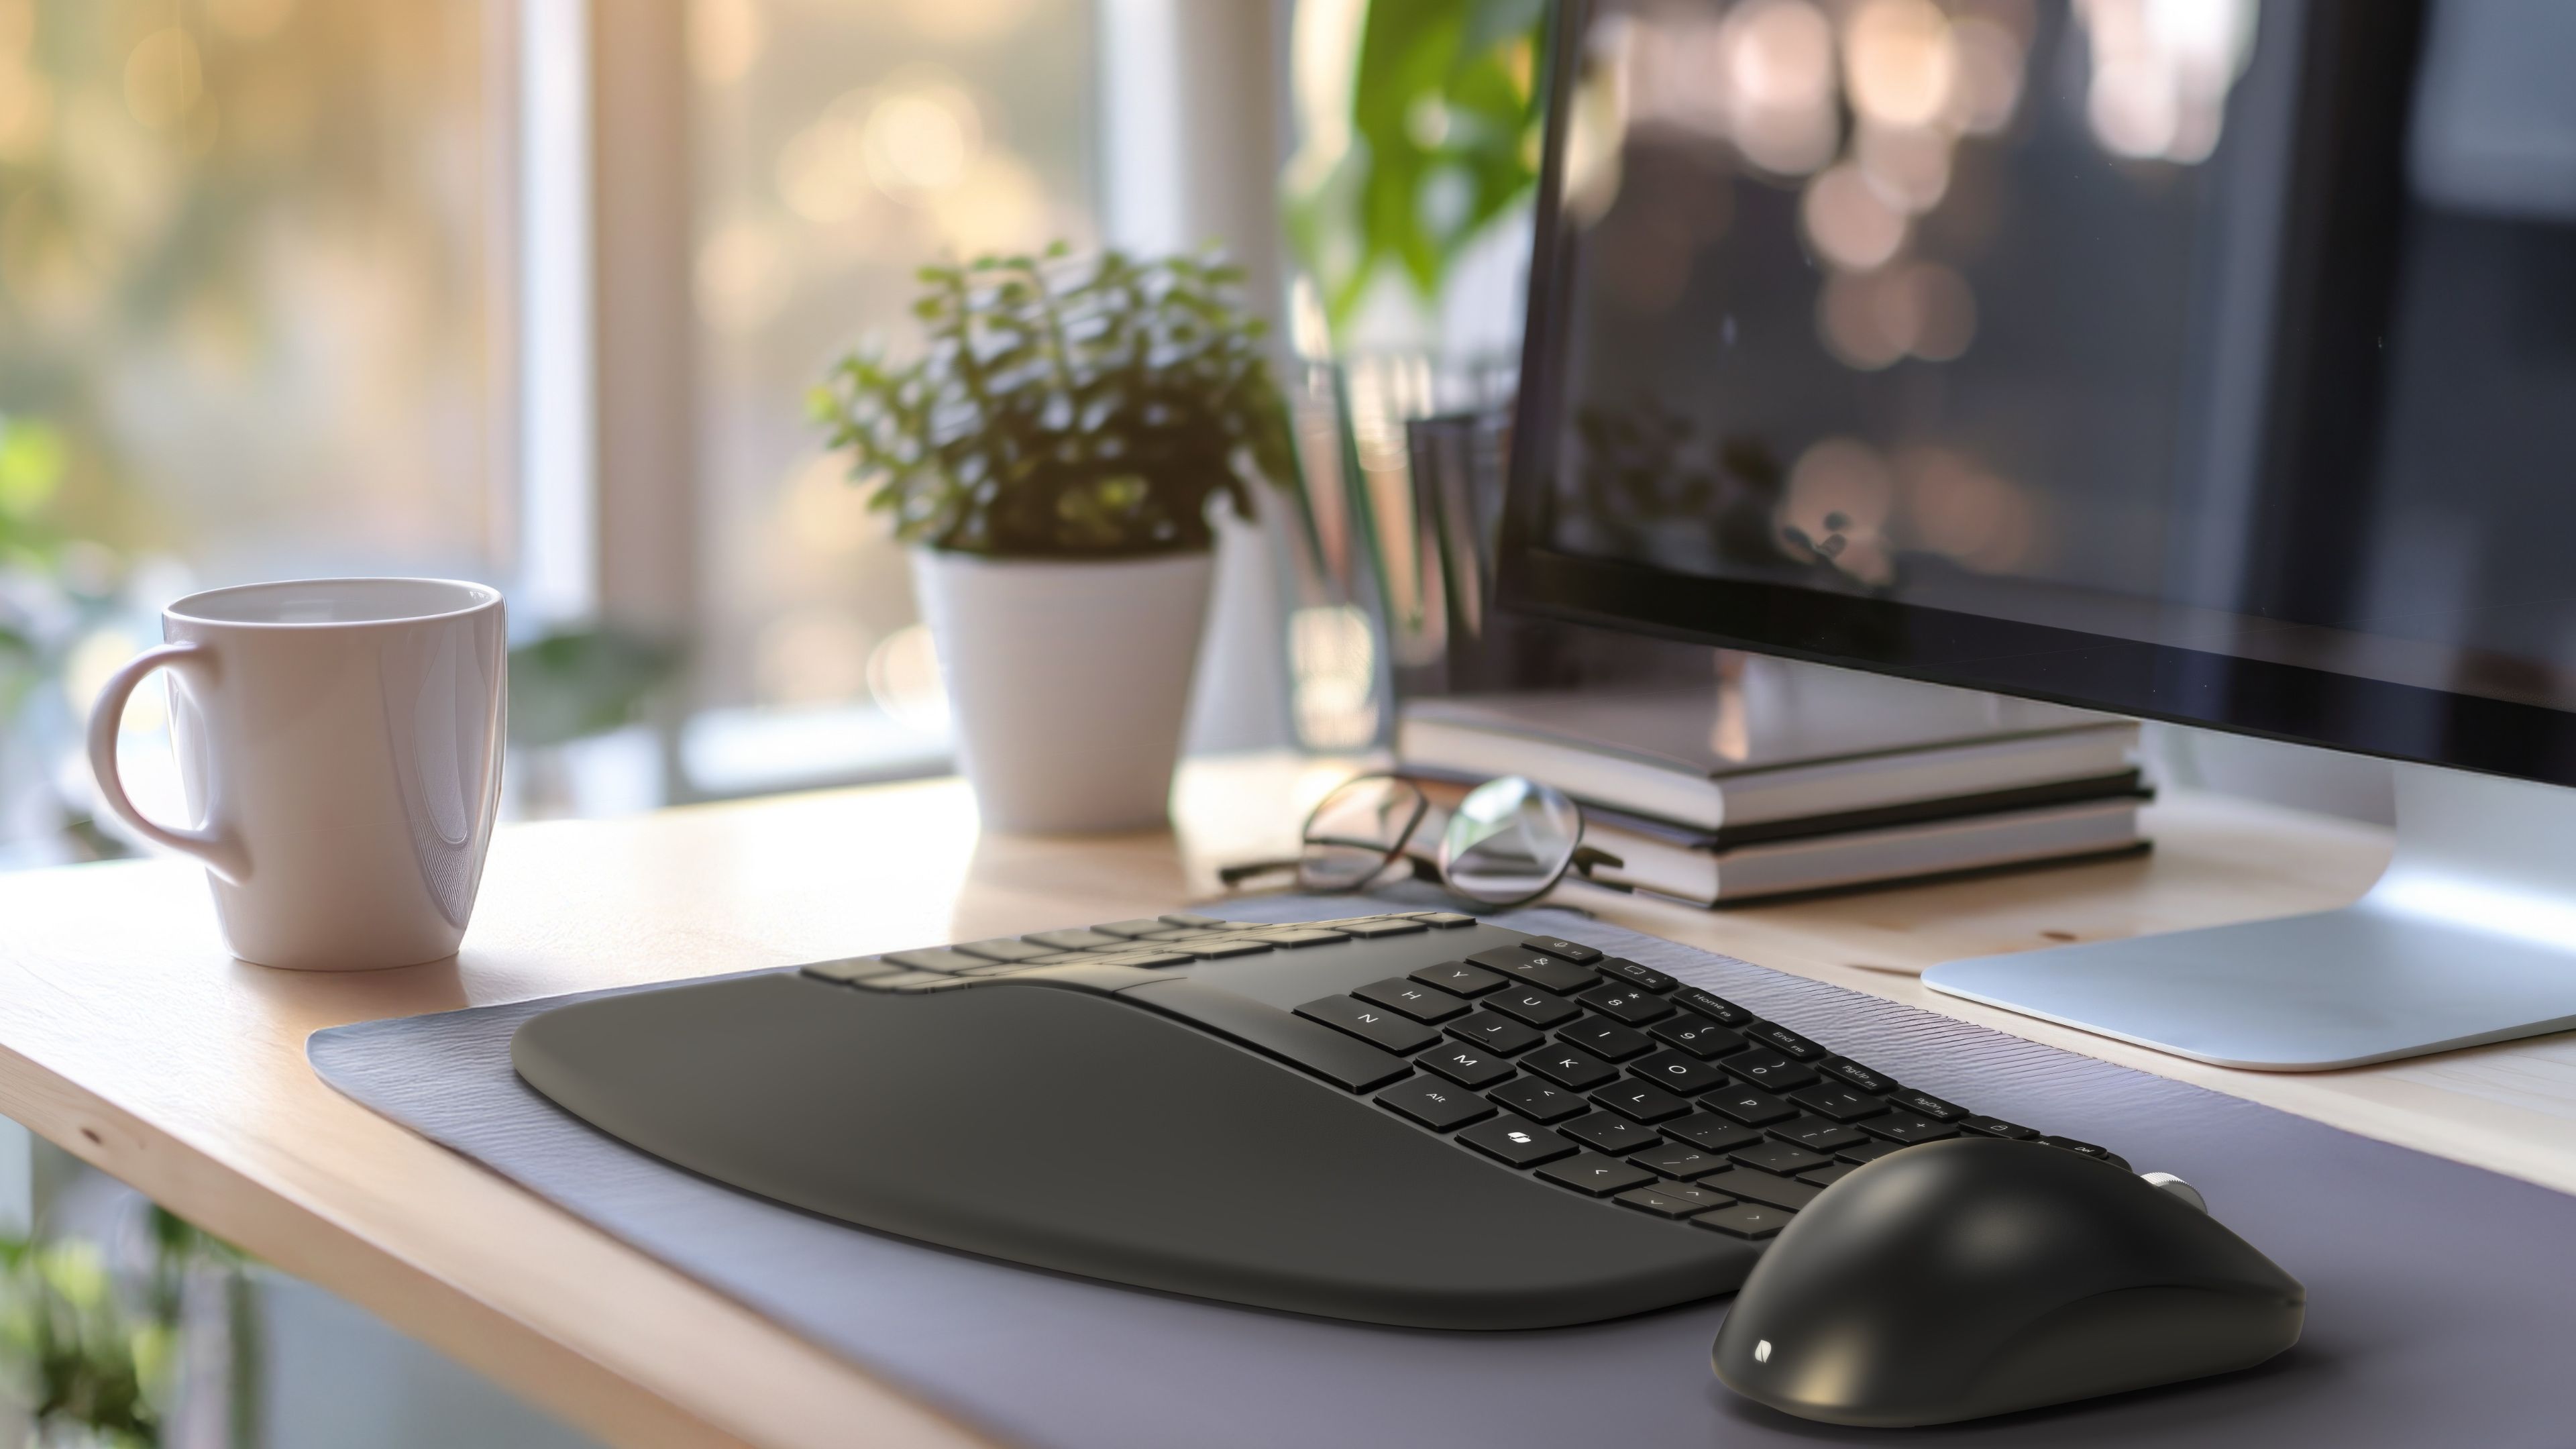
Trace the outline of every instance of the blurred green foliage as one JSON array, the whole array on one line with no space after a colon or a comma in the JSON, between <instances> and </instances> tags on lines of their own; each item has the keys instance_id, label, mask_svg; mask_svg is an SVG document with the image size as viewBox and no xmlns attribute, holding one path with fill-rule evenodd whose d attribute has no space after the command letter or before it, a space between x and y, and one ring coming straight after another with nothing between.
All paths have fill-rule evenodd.
<instances>
[{"instance_id":1,"label":"blurred green foliage","mask_svg":"<svg viewBox=\"0 0 2576 1449\"><path fill-rule=\"evenodd\" d=\"M619 729L638 720L649 697L677 673L683 651L670 643L617 627L596 627L551 633L514 648L509 654L509 738L516 745L539 747L558 745Z\"/></svg>"},{"instance_id":2,"label":"blurred green foliage","mask_svg":"<svg viewBox=\"0 0 2576 1449\"><path fill-rule=\"evenodd\" d=\"M1455 261L1484 229L1518 205L1535 187L1541 144L1541 62L1546 0L1371 0L1362 29L1352 90L1350 145L1326 173L1288 203L1291 239L1318 282L1329 319L1337 328L1352 317L1383 267L1394 265L1425 302L1436 301Z\"/></svg>"},{"instance_id":3,"label":"blurred green foliage","mask_svg":"<svg viewBox=\"0 0 2576 1449\"><path fill-rule=\"evenodd\" d=\"M1221 495L1240 517L1253 517L1246 481L1291 482L1295 465L1286 412L1262 347L1265 325L1244 311L1238 268L1189 256L1139 260L1113 250L1077 259L1061 241L1039 256L985 257L968 264L925 267L915 312L929 341L918 359L898 364L871 346L844 357L810 396L811 411L834 449L848 449L853 479L873 489L869 507L894 514L897 537L943 550L1007 557L1117 557L1206 549L1213 543L1209 507Z\"/></svg>"}]
</instances>

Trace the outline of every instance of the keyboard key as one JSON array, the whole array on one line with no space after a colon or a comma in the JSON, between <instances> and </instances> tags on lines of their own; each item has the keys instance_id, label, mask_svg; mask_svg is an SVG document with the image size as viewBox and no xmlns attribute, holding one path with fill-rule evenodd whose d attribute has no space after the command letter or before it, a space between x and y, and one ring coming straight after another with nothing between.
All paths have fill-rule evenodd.
<instances>
[{"instance_id":1,"label":"keyboard key","mask_svg":"<svg viewBox=\"0 0 2576 1449\"><path fill-rule=\"evenodd\" d=\"M1729 1151L1727 1155L1730 1160L1740 1165L1778 1174L1792 1174L1824 1165L1832 1158L1789 1143L1773 1140L1767 1140Z\"/></svg>"},{"instance_id":2,"label":"keyboard key","mask_svg":"<svg viewBox=\"0 0 2576 1449\"><path fill-rule=\"evenodd\" d=\"M1759 1129L1748 1127L1712 1113L1703 1112L1661 1124L1662 1131L1710 1154L1721 1154L1763 1141L1763 1134Z\"/></svg>"},{"instance_id":3,"label":"keyboard key","mask_svg":"<svg viewBox=\"0 0 2576 1449\"><path fill-rule=\"evenodd\" d=\"M1554 955L1577 964L1589 964L1602 959L1603 953L1596 948L1555 938L1523 938L1524 946Z\"/></svg>"},{"instance_id":4,"label":"keyboard key","mask_svg":"<svg viewBox=\"0 0 2576 1449\"><path fill-rule=\"evenodd\" d=\"M1737 1199L1726 1193L1701 1183L1690 1183L1666 1180L1655 1183L1652 1190L1692 1204L1692 1210L1696 1212L1734 1205Z\"/></svg>"},{"instance_id":5,"label":"keyboard key","mask_svg":"<svg viewBox=\"0 0 2576 1449\"><path fill-rule=\"evenodd\" d=\"M1679 1007L1698 1013L1726 1026L1739 1029L1757 1020L1753 1012L1697 987L1684 986L1676 989L1672 998Z\"/></svg>"},{"instance_id":6,"label":"keyboard key","mask_svg":"<svg viewBox=\"0 0 2576 1449\"><path fill-rule=\"evenodd\" d=\"M1629 1161L1666 1177L1686 1179L1726 1169L1729 1165L1723 1158L1688 1144L1666 1141L1627 1155Z\"/></svg>"},{"instance_id":7,"label":"keyboard key","mask_svg":"<svg viewBox=\"0 0 2576 1449\"><path fill-rule=\"evenodd\" d=\"M1096 953L1102 958L1117 964L1143 968L1157 968L1190 963L1198 958L1186 952L1166 949L1134 950L1116 953Z\"/></svg>"},{"instance_id":8,"label":"keyboard key","mask_svg":"<svg viewBox=\"0 0 2576 1449\"><path fill-rule=\"evenodd\" d=\"M1617 1194L1613 1200L1619 1204L1670 1219L1679 1219L1704 1210L1709 1204L1693 1202L1681 1196L1668 1195L1656 1187L1640 1187Z\"/></svg>"},{"instance_id":9,"label":"keyboard key","mask_svg":"<svg viewBox=\"0 0 2576 1449\"><path fill-rule=\"evenodd\" d=\"M1093 926L1091 930L1103 934L1127 938L1142 937L1172 929L1169 923L1158 917L1133 919Z\"/></svg>"},{"instance_id":10,"label":"keyboard key","mask_svg":"<svg viewBox=\"0 0 2576 1449\"><path fill-rule=\"evenodd\" d=\"M2111 1163L2126 1170L2128 1166L2127 1162L2100 1146L2060 1136L2046 1136L2038 1139L2042 1144L2073 1151Z\"/></svg>"},{"instance_id":11,"label":"keyboard key","mask_svg":"<svg viewBox=\"0 0 2576 1449\"><path fill-rule=\"evenodd\" d=\"M892 964L914 970L951 973L987 964L989 958L965 953L949 948L934 948L887 953L882 959Z\"/></svg>"},{"instance_id":12,"label":"keyboard key","mask_svg":"<svg viewBox=\"0 0 2576 1449\"><path fill-rule=\"evenodd\" d=\"M1479 1096L1440 1080L1415 1078L1398 1084L1377 1094L1374 1100L1430 1128L1443 1131L1493 1115L1495 1109Z\"/></svg>"},{"instance_id":13,"label":"keyboard key","mask_svg":"<svg viewBox=\"0 0 2576 1449\"><path fill-rule=\"evenodd\" d=\"M1401 1054L1416 1052L1439 1039L1439 1032L1380 1007L1347 996L1329 996L1295 1007L1296 1015L1348 1032L1384 1049Z\"/></svg>"},{"instance_id":14,"label":"keyboard key","mask_svg":"<svg viewBox=\"0 0 2576 1449\"><path fill-rule=\"evenodd\" d=\"M1465 997L1477 997L1508 984L1505 977L1461 961L1454 961L1419 969L1409 974L1411 979Z\"/></svg>"},{"instance_id":15,"label":"keyboard key","mask_svg":"<svg viewBox=\"0 0 2576 1449\"><path fill-rule=\"evenodd\" d=\"M1145 942L1164 944L1231 937L1232 932L1199 928L1170 928L1145 935L1136 939Z\"/></svg>"},{"instance_id":16,"label":"keyboard key","mask_svg":"<svg viewBox=\"0 0 2576 1449\"><path fill-rule=\"evenodd\" d=\"M1514 1017L1536 1027L1552 1027L1571 1020L1580 1015L1580 1009L1566 999L1544 991L1515 986L1484 999L1482 1005Z\"/></svg>"},{"instance_id":17,"label":"keyboard key","mask_svg":"<svg viewBox=\"0 0 2576 1449\"><path fill-rule=\"evenodd\" d=\"M961 944L951 949L995 961L1006 962L1026 962L1038 957L1053 954L1048 947L1006 937Z\"/></svg>"},{"instance_id":18,"label":"keyboard key","mask_svg":"<svg viewBox=\"0 0 2576 1449\"><path fill-rule=\"evenodd\" d=\"M1214 929L1229 928L1233 923L1193 913L1167 913L1159 918L1165 924L1181 928Z\"/></svg>"},{"instance_id":19,"label":"keyboard key","mask_svg":"<svg viewBox=\"0 0 2576 1449\"><path fill-rule=\"evenodd\" d=\"M1645 1127L1609 1112L1595 1112L1590 1115L1560 1126L1557 1130L1582 1143L1609 1154L1621 1156L1644 1149L1660 1140L1653 1129Z\"/></svg>"},{"instance_id":20,"label":"keyboard key","mask_svg":"<svg viewBox=\"0 0 2576 1449\"><path fill-rule=\"evenodd\" d=\"M2015 1140L2030 1140L2040 1136L2035 1130L1992 1116L1973 1115L1961 1119L1959 1125L1975 1133Z\"/></svg>"},{"instance_id":21,"label":"keyboard key","mask_svg":"<svg viewBox=\"0 0 2576 1449\"><path fill-rule=\"evenodd\" d=\"M1862 1165L1903 1149L1905 1144L1870 1137L1862 1142L1834 1149L1834 1155L1843 1162L1855 1165Z\"/></svg>"},{"instance_id":22,"label":"keyboard key","mask_svg":"<svg viewBox=\"0 0 2576 1449\"><path fill-rule=\"evenodd\" d=\"M1726 1074L1717 1067L1699 1060L1681 1051L1666 1049L1630 1064L1629 1071L1670 1090L1688 1095L1719 1089L1727 1083Z\"/></svg>"},{"instance_id":23,"label":"keyboard key","mask_svg":"<svg viewBox=\"0 0 2576 1449\"><path fill-rule=\"evenodd\" d=\"M1822 1082L1813 1087L1791 1094L1791 1102L1809 1111L1838 1122L1851 1122L1889 1111L1887 1102L1851 1087Z\"/></svg>"},{"instance_id":24,"label":"keyboard key","mask_svg":"<svg viewBox=\"0 0 2576 1449\"><path fill-rule=\"evenodd\" d=\"M1810 1204L1823 1189L1790 1178L1748 1168L1739 1169L1704 1179L1703 1184L1710 1189L1749 1201L1794 1211Z\"/></svg>"},{"instance_id":25,"label":"keyboard key","mask_svg":"<svg viewBox=\"0 0 2576 1449\"><path fill-rule=\"evenodd\" d=\"M799 968L803 974L839 984L853 984L861 980L895 974L901 969L874 958L849 958L812 963Z\"/></svg>"},{"instance_id":26,"label":"keyboard key","mask_svg":"<svg viewBox=\"0 0 2576 1449\"><path fill-rule=\"evenodd\" d=\"M1021 939L1048 948L1054 951L1081 951L1103 946L1122 946L1126 944L1125 938L1082 928L1032 932Z\"/></svg>"},{"instance_id":27,"label":"keyboard key","mask_svg":"<svg viewBox=\"0 0 2576 1449\"><path fill-rule=\"evenodd\" d=\"M1477 923L1473 917L1453 912L1440 911L1410 912L1411 919L1419 920L1436 929L1455 929L1473 926Z\"/></svg>"},{"instance_id":28,"label":"keyboard key","mask_svg":"<svg viewBox=\"0 0 2576 1449\"><path fill-rule=\"evenodd\" d=\"M1797 1180L1820 1188L1830 1186L1857 1169L1859 1164L1837 1162L1827 1166L1797 1175Z\"/></svg>"},{"instance_id":29,"label":"keyboard key","mask_svg":"<svg viewBox=\"0 0 2576 1449\"><path fill-rule=\"evenodd\" d=\"M1642 1025L1673 1014L1673 1007L1662 998L1639 987L1623 984L1606 984L1581 994L1580 1001L1597 1011L1630 1025Z\"/></svg>"},{"instance_id":30,"label":"keyboard key","mask_svg":"<svg viewBox=\"0 0 2576 1449\"><path fill-rule=\"evenodd\" d=\"M1429 929L1427 923L1407 918L1392 918L1348 924L1338 928L1356 936L1370 939L1423 932Z\"/></svg>"},{"instance_id":31,"label":"keyboard key","mask_svg":"<svg viewBox=\"0 0 2576 1449\"><path fill-rule=\"evenodd\" d=\"M1657 993L1669 992L1679 985L1674 978L1657 970L1623 958L1606 957L1590 964L1598 971Z\"/></svg>"},{"instance_id":32,"label":"keyboard key","mask_svg":"<svg viewBox=\"0 0 2576 1449\"><path fill-rule=\"evenodd\" d=\"M1375 1090L1412 1073L1412 1063L1356 1038L1240 994L1185 977L1162 977L1119 990L1122 1001L1174 1016L1288 1062L1353 1092Z\"/></svg>"},{"instance_id":33,"label":"keyboard key","mask_svg":"<svg viewBox=\"0 0 2576 1449\"><path fill-rule=\"evenodd\" d=\"M1699 1214L1688 1220L1692 1226L1714 1230L1740 1238L1756 1240L1769 1239L1786 1226L1791 1214L1782 1210L1748 1203Z\"/></svg>"},{"instance_id":34,"label":"keyboard key","mask_svg":"<svg viewBox=\"0 0 2576 1449\"><path fill-rule=\"evenodd\" d=\"M1487 1011L1477 1011L1468 1016L1447 1024L1448 1034L1503 1056L1515 1055L1537 1045L1545 1039L1542 1033L1516 1020Z\"/></svg>"},{"instance_id":35,"label":"keyboard key","mask_svg":"<svg viewBox=\"0 0 2576 1449\"><path fill-rule=\"evenodd\" d=\"M1897 1091L1897 1083L1892 1079L1846 1057L1829 1054L1817 1064L1823 1072L1868 1093L1883 1095Z\"/></svg>"},{"instance_id":36,"label":"keyboard key","mask_svg":"<svg viewBox=\"0 0 2576 1449\"><path fill-rule=\"evenodd\" d=\"M1391 978L1354 989L1353 995L1389 1008L1420 1022L1435 1023L1465 1014L1469 1008L1465 1001L1448 993L1401 978Z\"/></svg>"},{"instance_id":37,"label":"keyboard key","mask_svg":"<svg viewBox=\"0 0 2576 1449\"><path fill-rule=\"evenodd\" d=\"M1815 1061L1825 1055L1823 1048L1787 1028L1772 1022L1758 1020L1741 1028L1745 1035L1762 1044L1770 1046L1784 1055L1801 1062Z\"/></svg>"},{"instance_id":38,"label":"keyboard key","mask_svg":"<svg viewBox=\"0 0 2576 1449\"><path fill-rule=\"evenodd\" d=\"M1560 993L1580 991L1593 985L1598 979L1595 973L1552 955L1530 950L1502 947L1477 953L1467 958L1471 963L1485 967L1521 983Z\"/></svg>"},{"instance_id":39,"label":"keyboard key","mask_svg":"<svg viewBox=\"0 0 2576 1449\"><path fill-rule=\"evenodd\" d=\"M1969 1115L1966 1109L1926 1092L1915 1089L1901 1089L1893 1094L1891 1099L1895 1105L1941 1122L1960 1122Z\"/></svg>"},{"instance_id":40,"label":"keyboard key","mask_svg":"<svg viewBox=\"0 0 2576 1449\"><path fill-rule=\"evenodd\" d=\"M899 970L893 973L858 979L850 983L871 990L897 990L935 984L961 984L958 978L948 973L911 970Z\"/></svg>"},{"instance_id":41,"label":"keyboard key","mask_svg":"<svg viewBox=\"0 0 2576 1449\"><path fill-rule=\"evenodd\" d=\"M1538 1176L1594 1197L1607 1196L1654 1181L1652 1174L1622 1162L1588 1153L1578 1154L1542 1167L1537 1172Z\"/></svg>"},{"instance_id":42,"label":"keyboard key","mask_svg":"<svg viewBox=\"0 0 2576 1449\"><path fill-rule=\"evenodd\" d=\"M1586 1090L1618 1077L1617 1068L1579 1049L1554 1044L1544 1050L1531 1053L1521 1062L1524 1067L1570 1089Z\"/></svg>"},{"instance_id":43,"label":"keyboard key","mask_svg":"<svg viewBox=\"0 0 2576 1449\"><path fill-rule=\"evenodd\" d=\"M956 973L959 977L978 977L1016 974L1038 968L1029 963L1013 962L990 962L984 965L972 968Z\"/></svg>"},{"instance_id":44,"label":"keyboard key","mask_svg":"<svg viewBox=\"0 0 2576 1449\"><path fill-rule=\"evenodd\" d=\"M1203 959L1223 959L1270 952L1278 948L1267 940L1232 935L1200 936L1187 941L1163 943L1165 949Z\"/></svg>"},{"instance_id":45,"label":"keyboard key","mask_svg":"<svg viewBox=\"0 0 2576 1449\"><path fill-rule=\"evenodd\" d=\"M1021 964L1032 966L1046 966L1066 964L1089 964L1100 958L1092 952L1079 950L1051 952L1045 955L1029 958ZM1116 942L1121 949L1126 948L1128 943Z\"/></svg>"},{"instance_id":46,"label":"keyboard key","mask_svg":"<svg viewBox=\"0 0 2576 1449\"><path fill-rule=\"evenodd\" d=\"M1634 1029L1600 1017L1585 1017L1558 1031L1559 1039L1611 1061L1621 1061L1648 1051L1654 1045L1648 1037Z\"/></svg>"},{"instance_id":47,"label":"keyboard key","mask_svg":"<svg viewBox=\"0 0 2576 1449\"><path fill-rule=\"evenodd\" d=\"M1647 1082L1628 1079L1596 1091L1591 1095L1594 1101L1638 1122L1653 1123L1689 1114L1692 1109L1688 1100Z\"/></svg>"},{"instance_id":48,"label":"keyboard key","mask_svg":"<svg viewBox=\"0 0 2576 1449\"><path fill-rule=\"evenodd\" d=\"M1451 1044L1444 1044L1413 1059L1418 1065L1469 1088L1480 1088L1512 1075L1514 1068L1508 1061L1478 1048Z\"/></svg>"},{"instance_id":49,"label":"keyboard key","mask_svg":"<svg viewBox=\"0 0 2576 1449\"><path fill-rule=\"evenodd\" d=\"M1505 1115L1458 1133L1457 1140L1515 1167L1527 1167L1569 1156L1577 1151L1575 1146L1537 1124L1515 1116Z\"/></svg>"},{"instance_id":50,"label":"keyboard key","mask_svg":"<svg viewBox=\"0 0 2576 1449\"><path fill-rule=\"evenodd\" d=\"M1488 1094L1490 1100L1505 1108L1542 1123L1555 1123L1591 1110L1591 1103L1580 1094L1537 1078L1524 1076L1504 1084Z\"/></svg>"},{"instance_id":51,"label":"keyboard key","mask_svg":"<svg viewBox=\"0 0 2576 1449\"><path fill-rule=\"evenodd\" d=\"M1349 937L1341 931L1316 927L1291 927L1287 928L1266 928L1250 934L1279 946L1295 949L1348 941Z\"/></svg>"},{"instance_id":52,"label":"keyboard key","mask_svg":"<svg viewBox=\"0 0 2576 1449\"><path fill-rule=\"evenodd\" d=\"M1745 1124L1759 1127L1797 1116L1796 1110L1784 1100L1761 1090L1742 1086L1732 1086L1700 1096L1703 1105Z\"/></svg>"},{"instance_id":53,"label":"keyboard key","mask_svg":"<svg viewBox=\"0 0 2576 1449\"><path fill-rule=\"evenodd\" d=\"M1741 1034L1698 1015L1681 1014L1656 1023L1650 1030L1653 1035L1703 1059L1714 1060L1746 1049L1749 1044Z\"/></svg>"},{"instance_id":54,"label":"keyboard key","mask_svg":"<svg viewBox=\"0 0 2576 1449\"><path fill-rule=\"evenodd\" d=\"M1916 1143L1958 1136L1960 1129L1911 1112L1900 1112L1865 1121L1859 1124L1872 1135L1908 1145Z\"/></svg>"},{"instance_id":55,"label":"keyboard key","mask_svg":"<svg viewBox=\"0 0 2576 1449\"><path fill-rule=\"evenodd\" d=\"M1783 1056L1757 1050L1728 1060L1725 1066L1739 1079L1773 1092L1786 1092L1812 1084L1818 1079L1814 1071Z\"/></svg>"},{"instance_id":56,"label":"keyboard key","mask_svg":"<svg viewBox=\"0 0 2576 1449\"><path fill-rule=\"evenodd\" d=\"M1771 1126L1768 1130L1775 1136L1819 1152L1829 1152L1838 1148L1870 1140L1860 1128L1812 1115L1805 1115Z\"/></svg>"}]
</instances>

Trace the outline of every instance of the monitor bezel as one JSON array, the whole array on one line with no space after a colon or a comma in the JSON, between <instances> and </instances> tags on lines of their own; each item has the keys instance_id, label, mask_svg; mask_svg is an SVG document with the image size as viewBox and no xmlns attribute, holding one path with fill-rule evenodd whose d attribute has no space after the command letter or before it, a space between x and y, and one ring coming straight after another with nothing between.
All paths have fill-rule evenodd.
<instances>
[{"instance_id":1,"label":"monitor bezel","mask_svg":"<svg viewBox=\"0 0 2576 1449\"><path fill-rule=\"evenodd\" d=\"M1544 146L1535 205L1522 361L1497 566L1497 605L1519 613L1964 687L2287 742L2576 787L2576 714L2532 704L1773 582L1714 578L1547 548L1538 526L1558 449L1571 254L1562 226L1562 171L1569 98L1593 7L1589 0L1555 0L1547 53Z\"/></svg>"}]
</instances>

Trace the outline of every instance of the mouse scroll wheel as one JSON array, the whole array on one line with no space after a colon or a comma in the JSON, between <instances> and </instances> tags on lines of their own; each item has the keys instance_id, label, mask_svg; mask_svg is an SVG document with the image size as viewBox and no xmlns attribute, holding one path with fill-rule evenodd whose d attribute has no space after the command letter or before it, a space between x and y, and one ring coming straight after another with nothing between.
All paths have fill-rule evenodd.
<instances>
[{"instance_id":1,"label":"mouse scroll wheel","mask_svg":"<svg viewBox=\"0 0 2576 1449\"><path fill-rule=\"evenodd\" d=\"M2142 1181L2179 1199L2196 1209L2207 1213L2207 1204L2201 1193L2186 1181L2173 1174L2162 1172L2150 1172L2139 1175Z\"/></svg>"}]
</instances>

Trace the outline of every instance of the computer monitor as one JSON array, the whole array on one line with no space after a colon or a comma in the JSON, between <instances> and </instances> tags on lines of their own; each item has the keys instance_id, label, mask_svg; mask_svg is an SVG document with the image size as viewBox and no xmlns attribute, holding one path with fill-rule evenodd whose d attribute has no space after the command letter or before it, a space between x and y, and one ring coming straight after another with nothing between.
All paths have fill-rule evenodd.
<instances>
[{"instance_id":1,"label":"computer monitor","mask_svg":"<svg viewBox=\"0 0 2576 1449\"><path fill-rule=\"evenodd\" d=\"M2321 915L1942 965L1935 988L2209 1061L2282 1070L2338 1066L2576 1026L2576 580L2576 85L2576 8L2556 0L1567 0L1554 10L1549 119L1499 582L1506 608L2379 756L2398 762L2398 855L2362 903Z\"/></svg>"}]
</instances>

